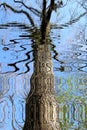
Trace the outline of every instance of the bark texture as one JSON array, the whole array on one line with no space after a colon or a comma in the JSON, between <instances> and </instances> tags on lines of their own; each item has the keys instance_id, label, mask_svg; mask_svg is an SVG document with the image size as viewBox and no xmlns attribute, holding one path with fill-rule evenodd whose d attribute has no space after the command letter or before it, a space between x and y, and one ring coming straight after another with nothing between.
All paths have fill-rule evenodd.
<instances>
[{"instance_id":1,"label":"bark texture","mask_svg":"<svg viewBox=\"0 0 87 130\"><path fill-rule=\"evenodd\" d=\"M25 123L24 128L23 130L60 130L59 126L58 115L58 105L55 97L54 84L54 77L52 65L52 61L50 49L50 45L42 44L44 45L40 45L36 47L35 48L34 55L35 59L34 66L34 73L32 74L31 81L31 89L26 102L26 119Z\"/></svg>"}]
</instances>

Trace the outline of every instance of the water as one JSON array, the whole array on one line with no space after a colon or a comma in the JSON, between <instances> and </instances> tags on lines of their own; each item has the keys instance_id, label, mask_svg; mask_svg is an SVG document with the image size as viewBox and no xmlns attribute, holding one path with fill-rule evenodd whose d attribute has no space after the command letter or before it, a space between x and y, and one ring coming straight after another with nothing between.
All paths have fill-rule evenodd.
<instances>
[{"instance_id":1,"label":"water","mask_svg":"<svg viewBox=\"0 0 87 130\"><path fill-rule=\"evenodd\" d=\"M53 37L55 46L54 50L58 52L53 55L54 59L53 58L54 64L55 82L55 89L57 94L57 98L59 103L59 117L62 130L86 130L87 128L87 46L86 35L87 35L85 32L84 26L81 27L81 29L79 23L78 26L74 25L70 27L64 29L60 29L59 32L53 31L56 32L55 37ZM57 58L55 59L55 54ZM74 32L73 30L74 27Z\"/></svg>"},{"instance_id":2,"label":"water","mask_svg":"<svg viewBox=\"0 0 87 130\"><path fill-rule=\"evenodd\" d=\"M52 29L50 33L52 41L51 42L51 49L53 60L54 70L55 80L55 84L56 96L58 100L59 106L59 116L61 128L63 130L86 130L87 128L87 41L86 37L87 35L85 32L84 26L80 26L74 25L73 26L60 28L55 28L52 25ZM25 104L26 98L30 90L30 79L31 75L33 72L33 48L32 46L33 42L31 32L34 32L33 28L22 24L12 23L6 23L8 24L0 25L0 130L22 130L23 124L24 126L25 114ZM74 28L74 31L71 30Z\"/></svg>"}]
</instances>

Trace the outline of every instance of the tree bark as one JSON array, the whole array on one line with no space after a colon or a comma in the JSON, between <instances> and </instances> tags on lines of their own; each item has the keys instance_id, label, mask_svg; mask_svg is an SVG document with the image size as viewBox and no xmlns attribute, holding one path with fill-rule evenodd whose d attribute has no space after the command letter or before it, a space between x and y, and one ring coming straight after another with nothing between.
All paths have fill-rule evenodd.
<instances>
[{"instance_id":1,"label":"tree bark","mask_svg":"<svg viewBox=\"0 0 87 130\"><path fill-rule=\"evenodd\" d=\"M34 73L32 74L31 81L31 89L26 102L26 118L24 128L23 130L60 130L59 126L58 113L58 105L55 97L54 84L54 77L52 65L52 61L50 49L50 45L46 44L43 44L36 47L35 48L34 52L35 56L34 69Z\"/></svg>"}]
</instances>

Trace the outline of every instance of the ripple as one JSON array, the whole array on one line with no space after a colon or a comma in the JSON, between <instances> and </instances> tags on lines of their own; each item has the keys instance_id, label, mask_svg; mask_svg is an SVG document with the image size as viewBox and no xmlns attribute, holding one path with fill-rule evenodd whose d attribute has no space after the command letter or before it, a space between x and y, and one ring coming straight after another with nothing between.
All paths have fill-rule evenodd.
<instances>
[{"instance_id":1,"label":"ripple","mask_svg":"<svg viewBox=\"0 0 87 130\"><path fill-rule=\"evenodd\" d=\"M26 36L30 33L29 32L26 32L25 36L24 33L27 28L27 31L31 30L30 29L30 28L24 25L16 23L9 23L5 25L0 25L3 29L4 30L5 28L3 27L7 27L6 29L8 32L10 28L10 33L12 33L12 36L10 40L10 37L7 39L3 39L3 42L6 44L2 44L1 53L0 51L1 55L1 67L2 65L1 69L1 73L3 74L8 73L14 73L16 72L21 74L22 73L26 73L30 71L29 63L31 63L33 61L32 56L33 55L29 53L32 53L31 38L28 37L30 36ZM15 31L15 27L17 29L17 33L19 33L19 37L17 35L14 40ZM3 38L2 34L1 37ZM21 35L22 38L20 38ZM20 32L21 30L21 34ZM9 60L8 58L9 56ZM4 67L3 65L4 63ZM8 43L7 41L8 40Z\"/></svg>"},{"instance_id":2,"label":"ripple","mask_svg":"<svg viewBox=\"0 0 87 130\"><path fill-rule=\"evenodd\" d=\"M12 129L21 130L24 124L25 116L25 104L26 98L30 90L30 78L33 71L33 44L35 41L35 39L32 39L31 31L35 32L32 27L29 27L25 25L17 23L8 23L5 25L0 25L0 40L1 43L0 48L0 130L4 129L8 130ZM87 46L82 44L80 39L76 41L72 39L70 41L62 38L68 36L68 39L69 39L69 35L63 35L62 36L61 30L65 29L63 25L63 27L58 27L54 26L53 28L56 29L55 33L51 32L53 43L50 39L49 42L51 42L51 50L54 64L55 84L56 95L57 95L59 105L59 109L60 113L59 114L60 122L64 129L66 130L65 126L71 126L70 129L74 129L73 130L78 128L78 124L81 123L82 127L82 129L81 130L85 129L83 125L85 124L84 122L86 121L85 116L86 111L87 107L87 78L86 80L87 74ZM8 35L7 33L8 30ZM55 34L54 36L52 35ZM36 38L37 40L37 35Z\"/></svg>"},{"instance_id":3,"label":"ripple","mask_svg":"<svg viewBox=\"0 0 87 130\"><path fill-rule=\"evenodd\" d=\"M10 50L8 49L10 48L6 47L1 48L5 51Z\"/></svg>"},{"instance_id":4,"label":"ripple","mask_svg":"<svg viewBox=\"0 0 87 130\"><path fill-rule=\"evenodd\" d=\"M4 129L5 127L7 130L12 129L21 130L24 124L25 116L25 104L26 98L29 92L30 88L29 89L30 83L30 79L31 75L27 73L28 74L23 74L19 75L15 74L8 74L0 75L0 84L1 84L3 89L1 89L0 94L0 130Z\"/></svg>"}]
</instances>

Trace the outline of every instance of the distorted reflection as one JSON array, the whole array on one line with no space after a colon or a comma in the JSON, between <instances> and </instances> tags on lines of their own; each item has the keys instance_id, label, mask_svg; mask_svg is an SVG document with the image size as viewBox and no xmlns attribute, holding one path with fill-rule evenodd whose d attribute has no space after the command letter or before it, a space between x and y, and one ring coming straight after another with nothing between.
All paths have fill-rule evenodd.
<instances>
[{"instance_id":1,"label":"distorted reflection","mask_svg":"<svg viewBox=\"0 0 87 130\"><path fill-rule=\"evenodd\" d=\"M53 59L54 63L55 82L55 88L59 105L59 116L61 127L62 130L85 130L87 129L87 95L86 97L87 93L87 50L86 39L87 33L85 33L85 37L84 38L85 27L84 25L79 25L78 23L78 26L73 26L75 30L72 32L71 33L72 36L71 37L67 36L69 35L68 29L59 29L61 34L60 40L58 39L60 42L56 47L55 45L55 50L57 50L58 54L58 56L57 56L59 60L58 62L58 60ZM53 36L54 46L56 42L54 37ZM63 71L61 71L61 67L63 67ZM65 37L64 38L65 31L66 33ZM59 62L59 61L61 61L64 63ZM81 26L81 28L77 28ZM69 28L70 30L73 28ZM83 30L84 28L84 31L81 30ZM77 32L78 30L78 34ZM55 54L54 52L53 54Z\"/></svg>"},{"instance_id":2,"label":"distorted reflection","mask_svg":"<svg viewBox=\"0 0 87 130\"><path fill-rule=\"evenodd\" d=\"M25 100L28 94L29 90L29 86L30 82L29 84L30 75L28 74L22 74L18 76L19 75L13 74L8 74L10 73L2 75L0 73L0 130L5 130L3 129L10 130L14 130L12 129L16 130L14 129L19 130L21 130L24 124L25 116Z\"/></svg>"},{"instance_id":3,"label":"distorted reflection","mask_svg":"<svg viewBox=\"0 0 87 130\"><path fill-rule=\"evenodd\" d=\"M27 27L24 25L19 24L15 23L11 23L9 24L0 26L0 81L0 130L5 130L3 129L10 130L22 130L24 125L25 119L25 106L26 98L30 90L30 78L32 74L33 70L33 63L34 59L33 54L33 49L34 49L32 45L34 45L35 41L39 42L40 38L38 32L36 36L34 30L32 27ZM59 116L61 128L61 130L86 130L87 128L87 47L86 36L87 34L85 32L85 38L82 34L81 30L75 27L74 26L75 30L73 31L69 39L69 31L73 30L70 28L61 28L63 29L57 28L56 32L52 27L51 36L52 40L48 38L48 40L51 44L50 49L52 53L54 69L55 81L55 88L58 101L59 105ZM32 38L32 34L34 38L33 40ZM53 32L55 32L54 34L53 36ZM12 35L7 36L10 34ZM58 30L58 35L57 33Z\"/></svg>"},{"instance_id":4,"label":"distorted reflection","mask_svg":"<svg viewBox=\"0 0 87 130\"><path fill-rule=\"evenodd\" d=\"M1 68L0 66L1 70L1 73L4 74L9 72L10 73L16 72L18 74L25 73L29 72L30 69L29 64L32 64L33 59L32 54L31 38L28 37L30 36L26 34L32 29L30 28L29 28L24 25L19 24L15 23L10 23L9 25L9 23L2 26L1 24L1 27L3 27L0 31L1 32L0 35L1 43L0 48L0 52L1 58L0 56ZM7 32L8 31L11 35L8 36ZM15 30L17 31L15 34Z\"/></svg>"}]
</instances>

